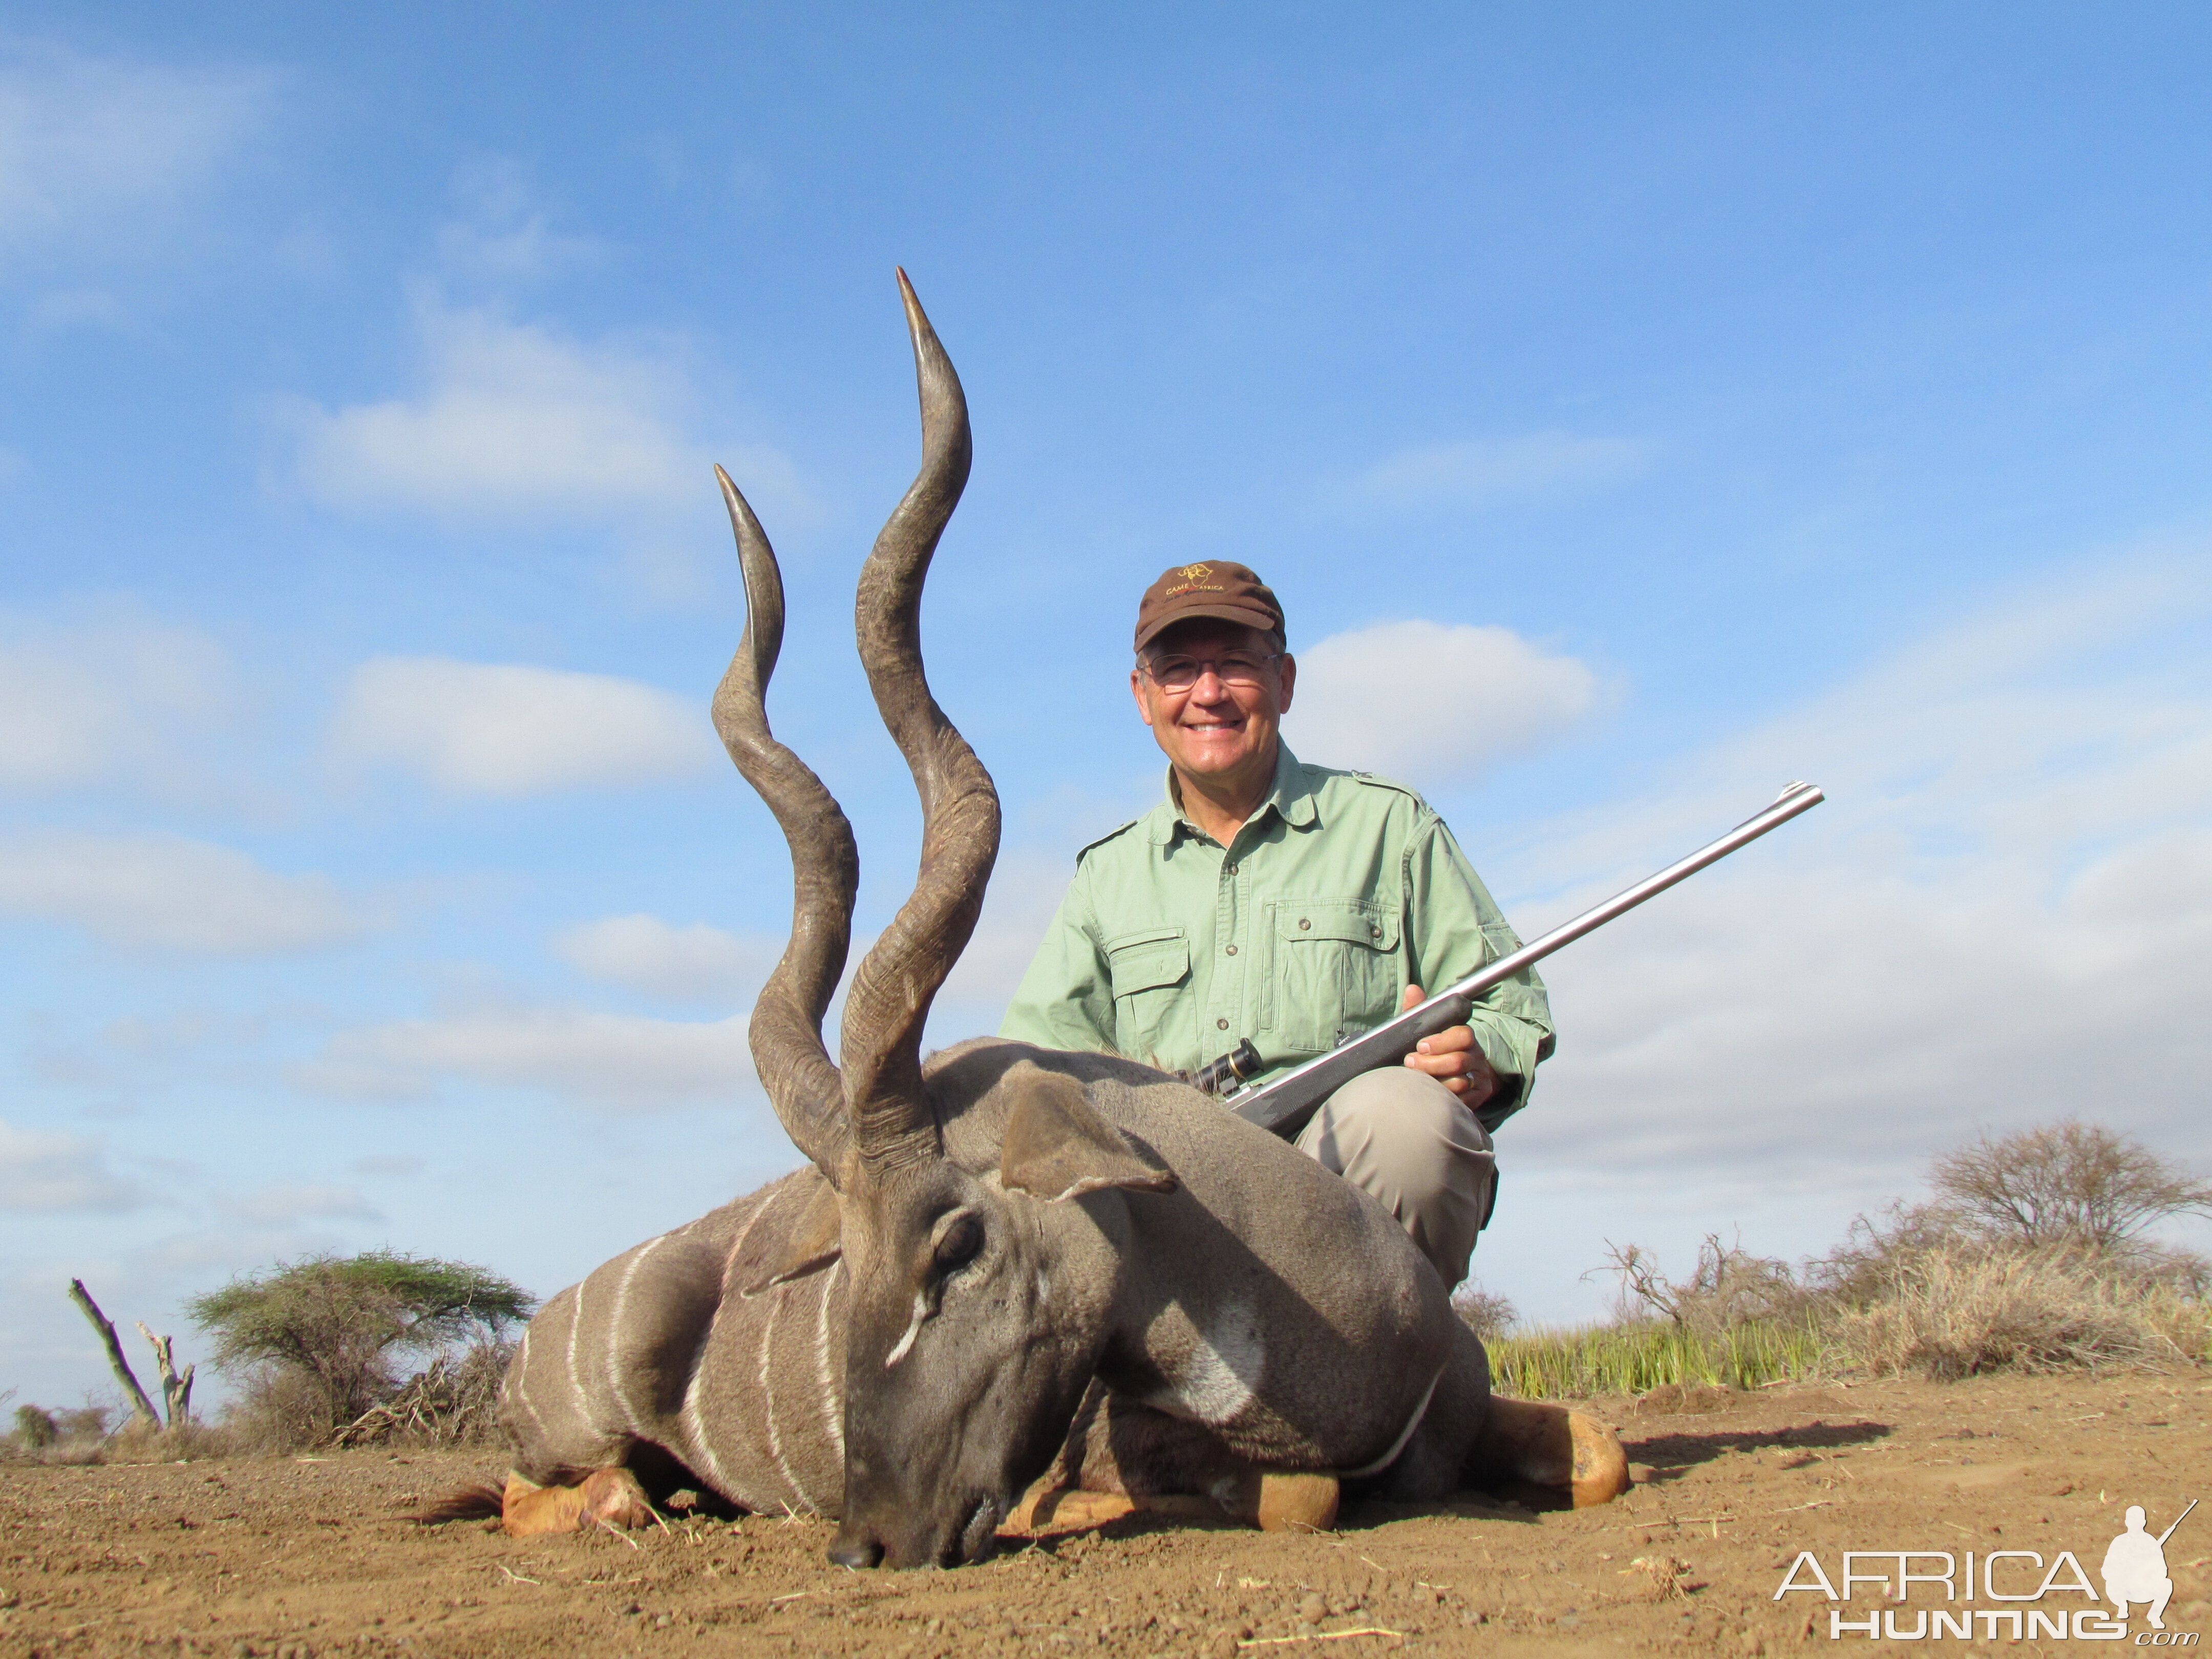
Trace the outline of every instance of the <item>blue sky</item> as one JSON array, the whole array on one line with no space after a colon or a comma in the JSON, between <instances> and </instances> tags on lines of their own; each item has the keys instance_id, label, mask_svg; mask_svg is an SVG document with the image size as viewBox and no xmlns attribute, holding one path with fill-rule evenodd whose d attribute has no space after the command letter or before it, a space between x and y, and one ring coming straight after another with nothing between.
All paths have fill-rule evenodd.
<instances>
[{"instance_id":1,"label":"blue sky","mask_svg":"<svg viewBox=\"0 0 2212 1659\"><path fill-rule=\"evenodd\" d=\"M541 1293L793 1162L744 1060L742 1018L788 920L782 843L711 740L704 705L743 623L712 460L746 487L785 559L793 616L771 712L853 813L863 851L862 939L904 896L918 817L849 650L852 578L915 459L912 376L890 274L908 268L969 389L978 459L925 612L937 690L1000 781L1009 830L989 909L932 1028L940 1041L991 1028L1080 844L1148 804L1158 760L1121 689L1134 595L1170 562L1243 557L1282 592L1305 672L1286 735L1310 758L1395 773L1430 793L1525 933L1701 842L1798 775L1827 785L1832 805L1553 964L1562 1049L1504 1140L1505 1201L1477 1267L1533 1317L1592 1313L1607 1237L1681 1264L1708 1230L1774 1255L1817 1250L1959 1138L2082 1111L2212 1167L2201 1113L2212 916L2212 674L2207 672L2212 133L2200 86L2212 21L2187 6L1179 8L386 7L368 13L12 4L0 13L0 1388L66 1403L105 1376L61 1286L80 1273L118 1317L176 1327L178 1298L289 1255L380 1244L487 1261Z\"/></svg>"}]
</instances>

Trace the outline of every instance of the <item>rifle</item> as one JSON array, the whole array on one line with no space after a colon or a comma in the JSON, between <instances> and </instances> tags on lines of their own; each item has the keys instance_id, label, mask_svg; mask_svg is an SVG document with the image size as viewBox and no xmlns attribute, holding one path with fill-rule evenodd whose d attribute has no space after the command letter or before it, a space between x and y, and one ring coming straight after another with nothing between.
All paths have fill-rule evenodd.
<instances>
[{"instance_id":1,"label":"rifle","mask_svg":"<svg viewBox=\"0 0 2212 1659\"><path fill-rule=\"evenodd\" d=\"M1425 1037L1467 1022L1479 997L1545 957L1824 800L1819 787L1792 781L1772 804L1705 847L1479 970L1386 1023L1291 1071L1263 1086L1237 1090L1225 1102L1241 1116L1286 1139L1294 1136L1325 1099L1359 1073L1401 1061ZM1214 1093L1231 1079L1241 1079L1261 1069L1261 1057L1248 1039L1200 1072L1200 1085Z\"/></svg>"}]
</instances>

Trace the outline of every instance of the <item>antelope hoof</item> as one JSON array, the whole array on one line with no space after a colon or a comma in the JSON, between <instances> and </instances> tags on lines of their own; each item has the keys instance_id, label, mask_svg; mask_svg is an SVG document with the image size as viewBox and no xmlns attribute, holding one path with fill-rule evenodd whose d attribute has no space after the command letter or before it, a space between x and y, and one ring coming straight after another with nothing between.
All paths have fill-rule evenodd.
<instances>
[{"instance_id":1,"label":"antelope hoof","mask_svg":"<svg viewBox=\"0 0 2212 1659\"><path fill-rule=\"evenodd\" d=\"M1336 1477L1321 1474L1247 1470L1218 1482L1211 1490L1214 1503L1232 1519L1268 1531L1322 1532L1332 1529L1340 1507L1340 1485Z\"/></svg>"},{"instance_id":2,"label":"antelope hoof","mask_svg":"<svg viewBox=\"0 0 2212 1659\"><path fill-rule=\"evenodd\" d=\"M1332 1529L1338 1514L1340 1485L1334 1476L1316 1474L1273 1473L1261 1475L1255 1520L1261 1529L1270 1532L1288 1531L1323 1532Z\"/></svg>"},{"instance_id":3,"label":"antelope hoof","mask_svg":"<svg viewBox=\"0 0 2212 1659\"><path fill-rule=\"evenodd\" d=\"M1593 1418L1560 1406L1492 1396L1488 1419L1476 1454L1484 1471L1570 1493L1573 1508L1591 1507L1608 1503L1630 1488L1626 1454L1613 1430Z\"/></svg>"},{"instance_id":4,"label":"antelope hoof","mask_svg":"<svg viewBox=\"0 0 2212 1659\"><path fill-rule=\"evenodd\" d=\"M1000 1537L1043 1538L1091 1529L1124 1517L1141 1505L1124 1494L1060 1488L1042 1491L1032 1487L998 1528Z\"/></svg>"},{"instance_id":5,"label":"antelope hoof","mask_svg":"<svg viewBox=\"0 0 2212 1659\"><path fill-rule=\"evenodd\" d=\"M611 1467L595 1470L580 1483L572 1486L540 1486L511 1473L503 1492L501 1519L503 1530L512 1537L586 1530L600 1524L625 1529L650 1525L653 1512L636 1477L625 1468Z\"/></svg>"}]
</instances>

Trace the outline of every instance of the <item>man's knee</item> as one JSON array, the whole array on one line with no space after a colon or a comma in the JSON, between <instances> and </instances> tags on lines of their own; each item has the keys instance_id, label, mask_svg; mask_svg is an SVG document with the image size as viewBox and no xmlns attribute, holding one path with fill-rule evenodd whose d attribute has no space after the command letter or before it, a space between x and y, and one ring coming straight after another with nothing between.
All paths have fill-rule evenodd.
<instances>
[{"instance_id":1,"label":"man's knee","mask_svg":"<svg viewBox=\"0 0 2212 1659\"><path fill-rule=\"evenodd\" d=\"M1357 1077L1327 1100L1297 1139L1299 1148L1379 1200L1405 1226L1449 1285L1462 1276L1478 1231L1487 1218L1494 1182L1494 1161L1488 1134L1455 1095L1433 1077L1408 1068L1387 1066Z\"/></svg>"},{"instance_id":2,"label":"man's knee","mask_svg":"<svg viewBox=\"0 0 2212 1659\"><path fill-rule=\"evenodd\" d=\"M1458 1098L1437 1079L1407 1067L1386 1067L1364 1073L1339 1089L1320 1109L1301 1146L1340 1173L1359 1165L1383 1176L1408 1194L1437 1192L1447 1185L1455 1164L1471 1158L1487 1159L1490 1139Z\"/></svg>"}]
</instances>

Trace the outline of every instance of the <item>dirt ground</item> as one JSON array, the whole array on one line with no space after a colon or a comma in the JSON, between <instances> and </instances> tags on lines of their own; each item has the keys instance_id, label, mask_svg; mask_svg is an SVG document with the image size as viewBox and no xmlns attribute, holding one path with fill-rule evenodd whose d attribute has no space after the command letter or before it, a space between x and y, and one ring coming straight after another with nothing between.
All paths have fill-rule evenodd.
<instances>
[{"instance_id":1,"label":"dirt ground","mask_svg":"<svg viewBox=\"0 0 2212 1659\"><path fill-rule=\"evenodd\" d=\"M2128 1504L2144 1504L2155 1534L2212 1481L2212 1385L2195 1375L1778 1388L1745 1395L1596 1403L1628 1442L1640 1484L1618 1504L1577 1513L1469 1500L1420 1512L1373 1504L1349 1507L1334 1534L1288 1536L1132 1516L1098 1531L1010 1545L995 1560L953 1571L852 1573L825 1562L832 1527L814 1519L686 1520L628 1540L608 1533L515 1541L465 1523L425 1530L395 1512L497 1468L484 1455L357 1452L321 1460L228 1460L141 1467L0 1468L0 1658L143 1653L452 1656L861 1653L932 1659L1079 1650L1216 1655L1509 1652L1764 1654L1829 1650L1831 1609L1856 1620L1883 1606L1864 1584L1847 1605L1812 1592L1773 1595L1800 1550L1839 1578L1842 1551L2031 1551L2053 1567L2070 1550L2094 1582ZM2212 1632L2205 1596L2212 1512L2206 1504L2168 1540L2169 1632ZM2000 1582L2015 1595L2034 1589L2036 1565L2014 1557ZM1953 1653L2013 1646L2001 1619L1990 1638L1934 1644ZM1942 1598L1942 1588L1912 1585L1899 1627ZM1919 1645L1846 1633L1852 1653ZM2085 1607L2087 1598L2056 1590L2027 1607ZM2149 1630L2138 1607L2124 1646Z\"/></svg>"}]
</instances>

